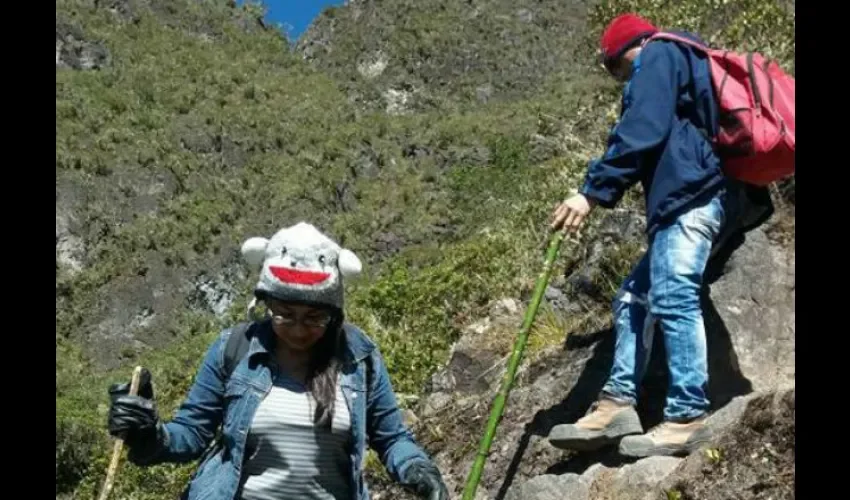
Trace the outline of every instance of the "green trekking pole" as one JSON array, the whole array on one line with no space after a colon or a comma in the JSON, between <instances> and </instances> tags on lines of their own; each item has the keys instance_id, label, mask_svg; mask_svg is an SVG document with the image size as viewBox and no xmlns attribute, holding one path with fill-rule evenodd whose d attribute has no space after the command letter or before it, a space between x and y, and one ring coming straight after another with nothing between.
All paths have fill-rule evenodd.
<instances>
[{"instance_id":1,"label":"green trekking pole","mask_svg":"<svg viewBox=\"0 0 850 500\"><path fill-rule=\"evenodd\" d=\"M537 279L536 285L529 308L526 312L523 323L513 349L508 365L508 369L503 379L501 387L494 401L485 433L482 439L479 450L467 481L462 500L473 500L490 447L498 424L501 419L508 394L510 391L527 342L528 336L553 268L554 263L567 229L566 228L557 232L551 237L543 269Z\"/></svg>"}]
</instances>

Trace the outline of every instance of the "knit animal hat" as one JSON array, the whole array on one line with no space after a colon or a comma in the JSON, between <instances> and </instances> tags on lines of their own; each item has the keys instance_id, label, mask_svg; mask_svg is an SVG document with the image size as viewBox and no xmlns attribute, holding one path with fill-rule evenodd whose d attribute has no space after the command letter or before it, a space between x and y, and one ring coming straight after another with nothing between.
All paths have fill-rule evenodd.
<instances>
[{"instance_id":1,"label":"knit animal hat","mask_svg":"<svg viewBox=\"0 0 850 500\"><path fill-rule=\"evenodd\" d=\"M608 62L621 56L643 38L658 32L658 28L645 19L633 13L627 13L615 17L606 27L600 39L600 45L601 55L604 62Z\"/></svg>"},{"instance_id":2,"label":"knit animal hat","mask_svg":"<svg viewBox=\"0 0 850 500\"><path fill-rule=\"evenodd\" d=\"M342 315L344 302L343 277L354 277L362 271L361 261L353 252L340 246L307 222L300 222L292 226L281 229L269 239L258 237L249 238L243 244L241 250L244 259L254 268L261 267L259 279L254 290L255 298L249 307L249 313L258 299L263 300L270 297L278 300L332 308L337 314Z\"/></svg>"}]
</instances>

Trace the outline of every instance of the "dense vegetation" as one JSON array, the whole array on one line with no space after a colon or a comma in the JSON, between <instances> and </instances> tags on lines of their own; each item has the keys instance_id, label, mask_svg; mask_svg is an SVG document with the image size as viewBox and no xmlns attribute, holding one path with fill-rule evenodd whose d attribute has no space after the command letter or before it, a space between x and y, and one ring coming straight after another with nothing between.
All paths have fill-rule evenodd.
<instances>
[{"instance_id":1,"label":"dense vegetation","mask_svg":"<svg viewBox=\"0 0 850 500\"><path fill-rule=\"evenodd\" d=\"M587 160L602 149L608 125L617 117L617 89L591 62L599 26L614 13L634 8L663 25L697 29L712 42L764 51L794 71L794 16L779 4L768 1L669 2L658 0L607 0L589 9L584 2L491 2L487 6L441 0L360 2L325 13L295 49L275 30L265 28L255 7L238 8L225 1L57 0L56 145L57 202L56 461L57 495L89 499L101 483L110 450L104 428L107 384L128 378L131 365L142 363L153 371L160 413L167 418L186 392L202 352L221 327L242 316L252 281L239 262L238 247L244 239L305 219L326 230L367 262L366 276L349 285L349 316L379 341L399 393L418 394L460 331L490 299L522 295L538 271L551 207L579 182ZM183 487L190 467L135 468L126 465L116 487L116 498L154 499L173 495ZM630 252L611 251L610 282L628 269ZM360 68L379 48L388 57L385 73ZM384 112L389 89L418 96ZM639 208L639 192L625 201ZM581 255L566 254L562 266Z\"/></svg>"}]
</instances>

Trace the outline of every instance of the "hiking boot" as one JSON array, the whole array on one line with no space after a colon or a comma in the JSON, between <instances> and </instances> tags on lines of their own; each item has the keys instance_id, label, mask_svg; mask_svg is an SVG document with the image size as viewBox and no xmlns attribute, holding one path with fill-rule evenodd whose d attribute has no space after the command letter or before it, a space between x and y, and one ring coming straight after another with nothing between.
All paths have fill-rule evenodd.
<instances>
[{"instance_id":1,"label":"hiking boot","mask_svg":"<svg viewBox=\"0 0 850 500\"><path fill-rule=\"evenodd\" d=\"M665 422L657 426L645 435L624 437L619 443L619 453L624 456L633 457L664 456L683 456L689 454L710 441L711 437L710 429L705 425L705 418L700 418L687 423Z\"/></svg>"},{"instance_id":2,"label":"hiking boot","mask_svg":"<svg viewBox=\"0 0 850 500\"><path fill-rule=\"evenodd\" d=\"M587 415L580 419L574 424L563 424L554 427L548 437L551 444L558 448L577 451L592 451L615 442L624 436L635 434L641 434L643 430L637 413L632 405L624 403L619 403L607 398L602 398L592 405Z\"/></svg>"}]
</instances>

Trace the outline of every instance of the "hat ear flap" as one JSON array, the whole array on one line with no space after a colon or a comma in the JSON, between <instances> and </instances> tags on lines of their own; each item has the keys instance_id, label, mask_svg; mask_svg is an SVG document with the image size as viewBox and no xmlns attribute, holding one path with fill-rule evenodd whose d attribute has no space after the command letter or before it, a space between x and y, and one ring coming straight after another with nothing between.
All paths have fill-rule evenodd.
<instances>
[{"instance_id":1,"label":"hat ear flap","mask_svg":"<svg viewBox=\"0 0 850 500\"><path fill-rule=\"evenodd\" d=\"M246 262L254 268L259 268L264 260L266 251L269 241L268 239L260 237L252 237L244 242L241 248L241 252Z\"/></svg>"},{"instance_id":2,"label":"hat ear flap","mask_svg":"<svg viewBox=\"0 0 850 500\"><path fill-rule=\"evenodd\" d=\"M360 274L362 270L362 264L360 260L352 251L344 248L340 250L338 257L338 267L341 274L345 277L351 277Z\"/></svg>"}]
</instances>

